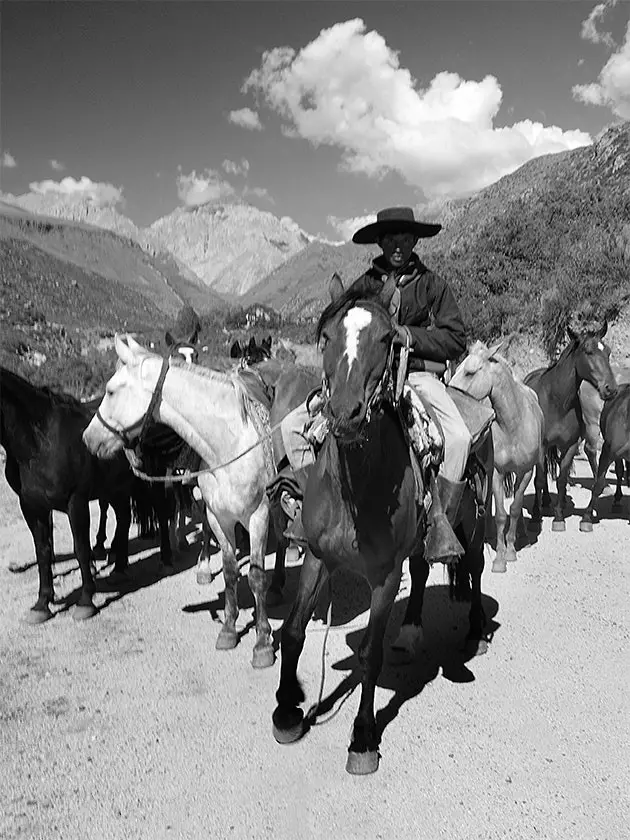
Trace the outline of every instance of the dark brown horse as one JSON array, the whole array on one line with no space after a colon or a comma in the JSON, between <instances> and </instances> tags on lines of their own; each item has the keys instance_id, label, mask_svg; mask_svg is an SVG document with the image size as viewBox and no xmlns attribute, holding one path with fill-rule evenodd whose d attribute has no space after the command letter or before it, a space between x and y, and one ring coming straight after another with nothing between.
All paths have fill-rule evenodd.
<instances>
[{"instance_id":1,"label":"dark brown horse","mask_svg":"<svg viewBox=\"0 0 630 840\"><path fill-rule=\"evenodd\" d=\"M280 683L276 695L278 705L273 714L273 731L278 743L296 742L308 729L300 705L305 698L297 676L298 661L305 641L305 631L324 581L339 567L351 569L366 578L372 590L369 624L358 653L362 677L362 691L359 711L354 723L346 769L355 775L373 772L378 768L378 735L374 713L374 692L382 666L384 632L400 583L402 563L409 556L412 586L401 635L421 636L423 599L429 568L424 559L425 518L416 501L416 487L409 449L398 412L388 397L393 327L387 308L377 299L364 300L339 290L319 321L318 336L323 344L326 410L332 428L310 472L305 490L302 516L308 541L295 602L282 628ZM484 632L485 618L481 601L481 576L483 568L484 516L478 514L474 492L468 486L462 505L462 521L457 535L467 551L456 572L462 594L472 595L468 641L476 653L485 650ZM487 475L492 475L492 445L488 435L483 444ZM492 487L488 480L486 502Z\"/></svg>"},{"instance_id":2,"label":"dark brown horse","mask_svg":"<svg viewBox=\"0 0 630 840\"><path fill-rule=\"evenodd\" d=\"M593 525L593 520L596 516L595 505L605 485L607 472L613 462L617 465L621 464L621 473L623 473L623 462L630 460L630 384L622 384L615 395L605 403L601 414L600 425L603 438L603 444L597 471L596 479L592 492L591 498L580 522L580 530L588 532L592 531ZM621 499L620 478L620 471L617 466L617 491L615 495L615 503L619 504Z\"/></svg>"},{"instance_id":3,"label":"dark brown horse","mask_svg":"<svg viewBox=\"0 0 630 840\"><path fill-rule=\"evenodd\" d=\"M39 573L39 593L37 601L24 617L28 623L39 624L53 617L48 605L54 601L52 565L54 559L52 517L53 509L68 514L82 580L82 589L73 615L76 620L91 618L97 611L93 603L95 588L91 568L89 500L103 498L115 509L117 526L113 544L118 563L127 564L128 536L131 519L130 496L134 487L133 477L126 459L122 455L106 463L91 455L83 444L82 433L94 415L91 409L72 397L36 387L7 369L0 368L0 441L7 454L5 473L8 483L18 496L21 509L34 541Z\"/></svg>"},{"instance_id":4,"label":"dark brown horse","mask_svg":"<svg viewBox=\"0 0 630 840\"><path fill-rule=\"evenodd\" d=\"M535 481L535 500L532 515L533 520L541 521L541 509L550 502L546 482L547 472L556 477L557 496L552 527L553 531L564 531L566 527L564 513L568 475L580 441L585 435L585 425L579 399L579 391L582 381L588 381L597 389L602 399L607 400L615 394L617 385L609 362L609 352L602 341L608 325L604 322L570 323L567 330L570 342L556 362L547 368L533 371L523 381L537 393L545 420L545 430L543 442L544 460L537 465Z\"/></svg>"}]
</instances>

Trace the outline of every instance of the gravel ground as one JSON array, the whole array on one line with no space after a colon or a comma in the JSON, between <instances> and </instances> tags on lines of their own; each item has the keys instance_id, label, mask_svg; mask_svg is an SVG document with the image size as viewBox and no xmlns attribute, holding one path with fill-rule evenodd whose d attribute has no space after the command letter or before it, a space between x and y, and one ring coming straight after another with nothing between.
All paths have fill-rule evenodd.
<instances>
[{"instance_id":1,"label":"gravel ground","mask_svg":"<svg viewBox=\"0 0 630 840\"><path fill-rule=\"evenodd\" d=\"M441 568L431 570L425 608L426 643L414 666L385 666L375 700L384 728L378 774L352 778L343 769L358 690L344 703L339 693L354 683L355 652L367 617L367 590L355 577L335 577L333 621L326 653L326 697L333 693L335 704L300 744L277 746L270 731L279 664L262 672L250 668L253 633L249 629L234 652L214 651L222 605L222 575L209 587L196 586L194 546L181 558L175 576L160 577L155 549L133 541L131 584L124 592L100 587L98 617L79 625L60 604L55 619L40 627L24 626L19 618L37 597L37 572L9 573L9 561L26 561L34 554L31 539L11 490L0 479L0 579L5 603L0 615L0 838L119 840L182 838L359 839L501 840L505 839L620 840L628 836L629 805L628 748L629 530L627 520L609 519L610 495L600 502L604 517L592 534L579 533L577 515L568 519L566 534L551 533L548 518L536 543L524 548L506 575L484 574L485 607L495 631L488 655L465 663L457 649L466 629L466 607L449 603ZM309 703L315 700L319 686L323 623L312 621L300 669ZM55 564L57 595L70 595L79 583L76 561L69 557ZM56 516L56 549L59 554L72 550L66 518ZM405 576L391 625L395 627L404 610L409 578ZM241 625L250 623L252 602L243 579ZM587 501L587 493L578 483L570 490L578 507ZM279 628L287 608L271 612L274 630ZM290 592L296 588L298 569L290 569ZM586 475L586 464L579 462L576 475Z\"/></svg>"}]
</instances>

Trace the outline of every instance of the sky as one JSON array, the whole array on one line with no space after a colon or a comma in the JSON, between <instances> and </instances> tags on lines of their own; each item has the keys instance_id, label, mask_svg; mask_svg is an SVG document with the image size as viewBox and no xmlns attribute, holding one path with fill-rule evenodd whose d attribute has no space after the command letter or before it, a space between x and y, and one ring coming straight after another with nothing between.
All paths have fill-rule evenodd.
<instances>
[{"instance_id":1,"label":"sky","mask_svg":"<svg viewBox=\"0 0 630 840\"><path fill-rule=\"evenodd\" d=\"M605 127L630 117L630 1L594 3L577 0L447 0L407 2L220 0L121 0L37 2L6 0L0 4L0 190L5 193L58 192L112 205L142 227L180 207L236 198L293 221L308 233L332 239L346 238L381 207L410 204L424 218L439 218L440 201L476 192L536 156L590 144Z\"/></svg>"}]
</instances>

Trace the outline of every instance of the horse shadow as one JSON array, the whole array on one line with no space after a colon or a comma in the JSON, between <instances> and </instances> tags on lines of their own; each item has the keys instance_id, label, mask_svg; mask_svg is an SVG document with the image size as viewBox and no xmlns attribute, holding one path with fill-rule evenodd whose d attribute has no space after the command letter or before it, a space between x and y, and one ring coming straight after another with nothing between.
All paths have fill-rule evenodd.
<instances>
[{"instance_id":1,"label":"horse shadow","mask_svg":"<svg viewBox=\"0 0 630 840\"><path fill-rule=\"evenodd\" d=\"M100 569L95 578L96 592L107 596L99 608L99 612L106 609L112 604L140 590L154 585L168 576L175 576L196 566L200 545L197 541L189 544L187 549L178 551L173 557L173 569L164 566L161 562L159 544L154 540L136 538L129 541L130 561L126 573L116 575L112 572L108 575L100 574L110 566L109 561ZM79 586L58 600L60 607L59 612L67 612L78 600L83 589ZM150 553L136 560L130 558L135 554L147 550L147 546L155 548ZM59 573L55 573L55 577L62 577L77 570L74 566ZM67 554L66 559L72 560L75 554Z\"/></svg>"},{"instance_id":2,"label":"horse shadow","mask_svg":"<svg viewBox=\"0 0 630 840\"><path fill-rule=\"evenodd\" d=\"M392 698L375 714L379 743L386 728L397 716L405 704L422 693L426 686L435 680L441 672L444 678L455 683L470 683L475 681L474 672L466 665L474 656L464 650L464 642L468 627L469 604L450 601L448 585L435 585L426 588L423 613L424 643L417 656L409 663L401 663L390 649L404 617L408 598L403 598L395 603L385 636L385 654L383 666L377 682L378 687L393 691ZM349 631L345 641L353 653L332 665L333 670L349 672L333 691L323 698L321 703L309 713L308 722L310 726L324 725L333 719L362 681L357 654L366 628ZM487 621L486 632L489 639L493 638L500 625L495 619L500 606L494 598L483 595L482 602ZM334 603L333 616L338 612ZM337 624L334 618L332 626Z\"/></svg>"}]
</instances>

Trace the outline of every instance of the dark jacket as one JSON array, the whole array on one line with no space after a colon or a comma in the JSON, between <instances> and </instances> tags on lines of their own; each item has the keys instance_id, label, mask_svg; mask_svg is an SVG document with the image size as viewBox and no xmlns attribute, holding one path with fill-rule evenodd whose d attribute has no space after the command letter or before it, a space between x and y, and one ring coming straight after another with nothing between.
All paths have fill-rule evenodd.
<instances>
[{"instance_id":1,"label":"dark jacket","mask_svg":"<svg viewBox=\"0 0 630 840\"><path fill-rule=\"evenodd\" d=\"M428 269L420 260L415 252L397 279L397 286L400 290L400 303L398 311L398 322L409 329L412 341L410 370L423 370L422 359L445 362L455 359L464 352L466 345L466 334L459 308L451 289L441 277ZM351 288L372 293L379 292L389 275L383 257L373 260L372 267L352 284Z\"/></svg>"}]
</instances>

